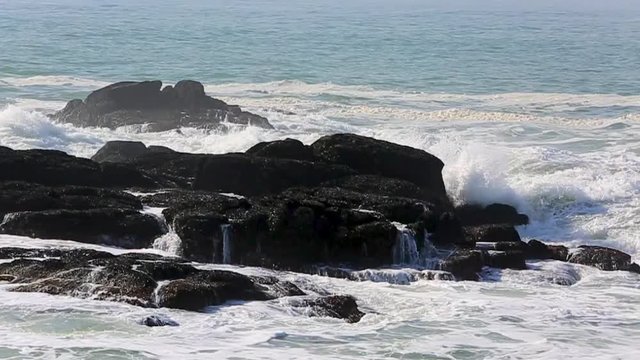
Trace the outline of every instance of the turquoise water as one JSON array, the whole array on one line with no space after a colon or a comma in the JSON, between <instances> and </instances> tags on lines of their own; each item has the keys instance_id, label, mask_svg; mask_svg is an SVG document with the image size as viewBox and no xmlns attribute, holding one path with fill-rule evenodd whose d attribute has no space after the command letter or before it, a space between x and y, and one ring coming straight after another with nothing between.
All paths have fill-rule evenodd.
<instances>
[{"instance_id":1,"label":"turquoise water","mask_svg":"<svg viewBox=\"0 0 640 360\"><path fill-rule=\"evenodd\" d=\"M364 85L426 92L465 93L537 92L636 94L640 86L640 5L622 1L607 1L608 7L570 0L558 6L548 1L532 4L514 0L504 1L353 0L295 1L282 0L152 1L108 0L14 1L0 0L0 76L69 75L105 80L155 78L172 81L190 77L209 83L243 82L254 83L282 80L298 80L309 83L331 82L344 85Z\"/></svg>"}]
</instances>

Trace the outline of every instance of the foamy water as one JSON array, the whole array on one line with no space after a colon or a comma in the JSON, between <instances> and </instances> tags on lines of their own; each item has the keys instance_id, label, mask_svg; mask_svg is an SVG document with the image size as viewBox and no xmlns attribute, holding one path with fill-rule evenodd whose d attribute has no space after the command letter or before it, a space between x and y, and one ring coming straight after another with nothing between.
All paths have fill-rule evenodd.
<instances>
[{"instance_id":1,"label":"foamy water","mask_svg":"<svg viewBox=\"0 0 640 360\"><path fill-rule=\"evenodd\" d=\"M518 229L523 237L570 245L597 244L624 250L640 261L640 70L638 66L640 9L635 1L531 1L329 0L316 2L220 0L212 1L112 0L0 1L0 145L17 149L40 148L61 150L89 158L108 140L137 140L186 152L219 153L245 150L259 142L293 137L309 144L327 133L353 132L427 150L445 161L443 174L449 195L457 202L509 203L530 216L532 223ZM484 270L482 283L426 280L423 270L402 268L363 271L353 275L356 281L225 265L195 264L200 267L230 269L248 274L273 274L294 282L310 294L329 292L354 295L366 315L358 324L309 316L304 309L291 306L295 299L229 304L198 313L167 309L145 309L124 304L6 291L9 286L0 284L0 359L204 359L631 359L640 358L640 276L552 261L530 262L528 271ZM162 79L167 84L186 78L202 81L209 94L269 118L275 130L236 126L227 134L193 129L148 134L139 126L116 129L80 128L50 121L46 115L62 108L71 98L83 98L92 90L120 80ZM0 246L41 247L85 247L119 253L129 251L67 241L0 235ZM154 242L153 249L136 250L171 255L179 250L179 238L171 231ZM136 324L141 318L160 313L180 323L179 327L149 328Z\"/></svg>"}]
</instances>

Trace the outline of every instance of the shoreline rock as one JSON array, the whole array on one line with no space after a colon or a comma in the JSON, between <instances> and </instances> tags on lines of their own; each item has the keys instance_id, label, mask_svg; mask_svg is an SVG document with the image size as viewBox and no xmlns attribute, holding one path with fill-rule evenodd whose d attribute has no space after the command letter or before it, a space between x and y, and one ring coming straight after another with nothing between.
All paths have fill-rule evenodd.
<instances>
[{"instance_id":1,"label":"shoreline rock","mask_svg":"<svg viewBox=\"0 0 640 360\"><path fill-rule=\"evenodd\" d=\"M85 100L77 99L69 101L63 109L50 116L55 120L85 127L105 127L113 129L123 126L144 125L147 131L163 131L185 127L194 127L214 130L227 129L227 123L256 126L269 129L273 128L266 118L243 110L239 106L231 105L206 95L202 84L192 80L181 80L173 86L169 85L163 88L161 80L136 82L132 81L118 82L94 91L87 96Z\"/></svg>"}]
</instances>

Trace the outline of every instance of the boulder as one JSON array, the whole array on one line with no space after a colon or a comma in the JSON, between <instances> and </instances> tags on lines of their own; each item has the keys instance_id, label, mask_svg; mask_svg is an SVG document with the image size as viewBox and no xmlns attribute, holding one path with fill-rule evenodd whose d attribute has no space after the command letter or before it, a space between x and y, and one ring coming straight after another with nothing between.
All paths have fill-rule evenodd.
<instances>
[{"instance_id":1,"label":"boulder","mask_svg":"<svg viewBox=\"0 0 640 360\"><path fill-rule=\"evenodd\" d=\"M315 160L313 152L309 146L305 145L300 141L295 139L287 138L287 139L268 142L262 142L255 145L246 151L247 154L264 157L299 160L308 161L313 161Z\"/></svg>"},{"instance_id":2,"label":"boulder","mask_svg":"<svg viewBox=\"0 0 640 360\"><path fill-rule=\"evenodd\" d=\"M150 151L144 143L133 141L109 141L90 159L99 163L106 162L125 163L130 162L139 157L150 152Z\"/></svg>"},{"instance_id":3,"label":"boulder","mask_svg":"<svg viewBox=\"0 0 640 360\"><path fill-rule=\"evenodd\" d=\"M484 265L484 259L481 251L465 249L458 249L440 263L440 269L451 273L455 276L457 280L465 280L478 281L478 274Z\"/></svg>"},{"instance_id":4,"label":"boulder","mask_svg":"<svg viewBox=\"0 0 640 360\"><path fill-rule=\"evenodd\" d=\"M166 316L160 315L150 315L140 320L138 324L144 325L150 327L173 326L180 326L177 322Z\"/></svg>"},{"instance_id":5,"label":"boulder","mask_svg":"<svg viewBox=\"0 0 640 360\"><path fill-rule=\"evenodd\" d=\"M569 254L568 248L562 245L552 245L546 244L534 239L533 239L528 242L528 246L526 250L526 254L527 258L532 259L551 259L561 261L567 261Z\"/></svg>"},{"instance_id":6,"label":"boulder","mask_svg":"<svg viewBox=\"0 0 640 360\"><path fill-rule=\"evenodd\" d=\"M53 114L52 118L59 121L71 123L77 126L89 126L114 128L130 125L144 125L149 131L162 131L184 127L196 127L210 129L225 129L223 122L272 128L266 118L242 110L237 106L229 105L220 100L207 96L201 83L189 80L180 81L174 86L162 87L162 82L157 80L137 82L129 81L115 83L90 93L84 101L77 99L71 101L61 110Z\"/></svg>"},{"instance_id":7,"label":"boulder","mask_svg":"<svg viewBox=\"0 0 640 360\"><path fill-rule=\"evenodd\" d=\"M579 247L576 251L570 254L567 261L571 263L593 266L605 271L629 270L632 264L630 255L618 250L605 247L584 245Z\"/></svg>"},{"instance_id":8,"label":"boulder","mask_svg":"<svg viewBox=\"0 0 640 360\"><path fill-rule=\"evenodd\" d=\"M474 242L520 242L521 239L516 229L511 225L501 224L503 225L492 225L470 226L464 228L465 237Z\"/></svg>"},{"instance_id":9,"label":"boulder","mask_svg":"<svg viewBox=\"0 0 640 360\"><path fill-rule=\"evenodd\" d=\"M4 217L4 221L0 226L0 233L47 239L58 239L71 240L88 243L109 245L126 248L142 248L149 247L153 240L167 231L157 218L151 215L141 213L137 211L108 208L99 209L77 210L52 210L16 212Z\"/></svg>"},{"instance_id":10,"label":"boulder","mask_svg":"<svg viewBox=\"0 0 640 360\"><path fill-rule=\"evenodd\" d=\"M124 164L100 164L89 160L68 155L63 152L52 150L14 150L4 147L0 147L0 181L21 181L53 186L70 185L102 187L129 187L154 188L159 185L148 176L135 168Z\"/></svg>"},{"instance_id":11,"label":"boulder","mask_svg":"<svg viewBox=\"0 0 640 360\"><path fill-rule=\"evenodd\" d=\"M455 208L455 213L460 222L464 226L474 226L494 224L506 224L515 226L528 224L529 222L528 216L523 214L518 213L514 207L509 205L495 203L484 207L480 205L468 204L462 205Z\"/></svg>"},{"instance_id":12,"label":"boulder","mask_svg":"<svg viewBox=\"0 0 640 360\"><path fill-rule=\"evenodd\" d=\"M427 199L449 205L441 172L444 165L440 159L424 151L406 146L362 136L351 134L337 134L322 137L311 145L314 155L318 158L328 162L349 166L361 174L369 174L404 180L411 182L422 189Z\"/></svg>"},{"instance_id":13,"label":"boulder","mask_svg":"<svg viewBox=\"0 0 640 360\"><path fill-rule=\"evenodd\" d=\"M484 252L484 262L486 266L502 269L511 269L520 270L527 269L525 261L525 255L523 251L515 250L503 251L499 251L492 250Z\"/></svg>"},{"instance_id":14,"label":"boulder","mask_svg":"<svg viewBox=\"0 0 640 360\"><path fill-rule=\"evenodd\" d=\"M349 323L358 323L365 314L357 306L356 300L353 296L345 295L330 295L306 300L301 304L311 309L311 316L331 317L335 318L342 319Z\"/></svg>"}]
</instances>

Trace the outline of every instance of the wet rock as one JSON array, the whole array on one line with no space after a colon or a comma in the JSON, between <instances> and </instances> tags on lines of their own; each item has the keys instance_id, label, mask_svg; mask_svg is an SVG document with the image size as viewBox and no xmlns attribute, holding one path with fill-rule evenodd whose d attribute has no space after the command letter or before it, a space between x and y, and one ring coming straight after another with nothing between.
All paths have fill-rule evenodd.
<instances>
[{"instance_id":1,"label":"wet rock","mask_svg":"<svg viewBox=\"0 0 640 360\"><path fill-rule=\"evenodd\" d=\"M142 248L149 247L153 240L167 231L162 224L153 216L136 211L104 208L106 209L72 210L53 210L16 212L5 217L5 221L0 226L1 233L47 239L58 239L71 240L88 243L111 245L126 248Z\"/></svg>"},{"instance_id":2,"label":"wet rock","mask_svg":"<svg viewBox=\"0 0 640 360\"><path fill-rule=\"evenodd\" d=\"M426 231L431 234L430 238L433 243L440 246L455 245L464 248L473 248L476 240L474 238L466 237L462 227L456 216L451 212L447 212L440 214L432 212L429 212L423 219Z\"/></svg>"},{"instance_id":3,"label":"wet rock","mask_svg":"<svg viewBox=\"0 0 640 360\"><path fill-rule=\"evenodd\" d=\"M481 225L483 226L464 227L465 237L475 242L519 242L522 240L514 227L510 225Z\"/></svg>"},{"instance_id":4,"label":"wet rock","mask_svg":"<svg viewBox=\"0 0 640 360\"><path fill-rule=\"evenodd\" d=\"M100 164L87 159L71 156L59 151L49 150L14 150L4 147L0 147L0 181L21 181L53 186L68 185L103 187L129 187L154 188L159 185L147 175L133 167L123 164Z\"/></svg>"},{"instance_id":5,"label":"wet rock","mask_svg":"<svg viewBox=\"0 0 640 360\"><path fill-rule=\"evenodd\" d=\"M301 141L288 138L287 139L268 142L262 142L255 145L246 151L247 154L264 157L299 160L310 161L314 161L315 159L313 152L309 146L303 144Z\"/></svg>"},{"instance_id":6,"label":"wet rock","mask_svg":"<svg viewBox=\"0 0 640 360\"><path fill-rule=\"evenodd\" d=\"M315 186L330 179L337 178L353 174L353 171L345 166L303 161L252 156L241 154L209 155L202 163L193 185L194 189L221 192L229 192L247 196L275 193L280 192L288 188L298 186Z\"/></svg>"},{"instance_id":7,"label":"wet rock","mask_svg":"<svg viewBox=\"0 0 640 360\"><path fill-rule=\"evenodd\" d=\"M477 205L468 204L456 207L455 213L463 226L475 226L493 224L505 224L517 226L518 225L525 225L529 223L528 215L518 213L516 209L510 205L494 203L485 207Z\"/></svg>"},{"instance_id":8,"label":"wet rock","mask_svg":"<svg viewBox=\"0 0 640 360\"><path fill-rule=\"evenodd\" d=\"M467 280L478 281L478 273L481 271L484 264L483 256L481 251L462 249L457 250L441 262L440 269L451 273L459 280Z\"/></svg>"},{"instance_id":9,"label":"wet rock","mask_svg":"<svg viewBox=\"0 0 640 360\"><path fill-rule=\"evenodd\" d=\"M133 141L109 141L90 159L100 163L107 162L124 163L131 162L141 156L152 153L163 152L174 152L170 149L165 147L151 147L147 148L144 143Z\"/></svg>"},{"instance_id":10,"label":"wet rock","mask_svg":"<svg viewBox=\"0 0 640 360\"><path fill-rule=\"evenodd\" d=\"M0 182L0 218L9 213L25 211L36 211L62 209L84 210L102 208L141 210L143 204L134 196L124 192L108 189L73 186L65 186L51 187L32 183L16 182Z\"/></svg>"},{"instance_id":11,"label":"wet rock","mask_svg":"<svg viewBox=\"0 0 640 360\"><path fill-rule=\"evenodd\" d=\"M640 265L637 264L637 263L633 263L629 266L628 271L635 273L640 274Z\"/></svg>"},{"instance_id":12,"label":"wet rock","mask_svg":"<svg viewBox=\"0 0 640 360\"><path fill-rule=\"evenodd\" d=\"M444 165L440 159L424 151L417 149L367 137L351 134L336 134L322 137L311 145L315 156L328 162L346 165L362 174L370 174L409 181L420 187L429 199L437 199L444 204L449 203L446 193L441 171Z\"/></svg>"},{"instance_id":13,"label":"wet rock","mask_svg":"<svg viewBox=\"0 0 640 360\"><path fill-rule=\"evenodd\" d=\"M550 259L562 261L567 261L569 254L568 248L562 245L551 245L543 243L537 240L533 239L528 242L528 248L526 253L528 259Z\"/></svg>"},{"instance_id":14,"label":"wet rock","mask_svg":"<svg viewBox=\"0 0 640 360\"><path fill-rule=\"evenodd\" d=\"M514 250L504 251L499 251L491 250L484 253L484 261L486 266L502 269L511 269L522 270L527 269L525 261L525 255L523 251Z\"/></svg>"},{"instance_id":15,"label":"wet rock","mask_svg":"<svg viewBox=\"0 0 640 360\"><path fill-rule=\"evenodd\" d=\"M567 261L571 263L593 266L605 271L625 270L629 270L631 266L631 256L621 251L609 248L597 246L589 246L583 245L576 251L570 254Z\"/></svg>"},{"instance_id":16,"label":"wet rock","mask_svg":"<svg viewBox=\"0 0 640 360\"><path fill-rule=\"evenodd\" d=\"M0 263L0 279L16 284L9 291L24 292L42 292L52 294L124 302L143 307L167 307L188 310L200 310L207 306L219 305L232 300L267 300L279 297L305 295L296 285L275 278L251 277L229 271L213 270L200 270L175 258L150 258L142 254L128 254L117 256L104 252L86 249L56 250L60 258L39 260L26 258L36 254L30 251L21 251L0 248L0 253L10 254L19 257L10 262Z\"/></svg>"},{"instance_id":17,"label":"wet rock","mask_svg":"<svg viewBox=\"0 0 640 360\"><path fill-rule=\"evenodd\" d=\"M54 119L80 126L92 126L114 128L129 125L144 125L148 131L162 131L184 127L196 127L210 129L225 129L224 122L272 128L266 118L242 110L237 106L229 105L220 100L207 96L201 83L189 80L180 81L174 86L162 87L162 81L150 81L134 82L130 81L115 83L94 91L83 101L78 99L70 101L64 108L52 115Z\"/></svg>"},{"instance_id":18,"label":"wet rock","mask_svg":"<svg viewBox=\"0 0 640 360\"><path fill-rule=\"evenodd\" d=\"M334 295L330 296L326 296L304 301L303 305L312 308L312 316L321 316L342 319L349 323L358 323L365 314L359 310L355 298L347 295Z\"/></svg>"},{"instance_id":19,"label":"wet rock","mask_svg":"<svg viewBox=\"0 0 640 360\"><path fill-rule=\"evenodd\" d=\"M166 316L162 315L151 315L139 320L139 324L150 327L173 326L180 326L177 322Z\"/></svg>"},{"instance_id":20,"label":"wet rock","mask_svg":"<svg viewBox=\"0 0 640 360\"><path fill-rule=\"evenodd\" d=\"M328 187L339 187L345 189L362 193L381 195L385 196L402 197L418 199L422 199L426 197L422 189L416 185L408 181L375 175L354 175L352 176L330 180L320 185Z\"/></svg>"}]
</instances>

